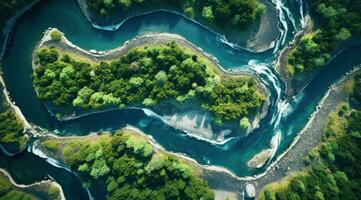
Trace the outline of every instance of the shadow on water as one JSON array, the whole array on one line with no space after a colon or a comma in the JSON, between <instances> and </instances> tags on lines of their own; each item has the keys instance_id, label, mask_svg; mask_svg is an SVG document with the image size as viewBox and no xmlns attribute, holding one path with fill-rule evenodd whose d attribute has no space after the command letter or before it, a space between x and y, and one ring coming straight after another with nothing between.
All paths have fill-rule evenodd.
<instances>
[{"instance_id":1,"label":"shadow on water","mask_svg":"<svg viewBox=\"0 0 361 200\"><path fill-rule=\"evenodd\" d=\"M44 180L48 180L51 177L58 183L62 186L66 199L79 200L84 200L89 199L86 190L82 186L78 178L73 174L63 169L57 168L53 166L48 163L42 158L40 158L31 153L25 151L12 157L8 157L0 150L0 167L8 171L11 175L15 182L19 184L23 184L27 185Z\"/></svg>"}]
</instances>

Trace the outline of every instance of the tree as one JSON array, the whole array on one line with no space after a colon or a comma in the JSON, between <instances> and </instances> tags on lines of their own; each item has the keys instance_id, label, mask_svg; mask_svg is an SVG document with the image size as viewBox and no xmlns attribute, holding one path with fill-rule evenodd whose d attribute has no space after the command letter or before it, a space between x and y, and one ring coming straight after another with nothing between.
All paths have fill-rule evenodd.
<instances>
[{"instance_id":1,"label":"tree","mask_svg":"<svg viewBox=\"0 0 361 200\"><path fill-rule=\"evenodd\" d=\"M167 74L163 71L159 71L156 75L155 77L157 81L158 84L165 84L163 83L167 82Z\"/></svg>"},{"instance_id":2,"label":"tree","mask_svg":"<svg viewBox=\"0 0 361 200\"><path fill-rule=\"evenodd\" d=\"M97 179L109 173L110 169L109 168L106 164L105 160L102 157L95 160L92 166L92 171L91 169L90 175L96 179Z\"/></svg>"},{"instance_id":3,"label":"tree","mask_svg":"<svg viewBox=\"0 0 361 200\"><path fill-rule=\"evenodd\" d=\"M239 125L241 129L245 129L244 130L248 129L251 125L248 118L247 117L243 117L240 121Z\"/></svg>"},{"instance_id":4,"label":"tree","mask_svg":"<svg viewBox=\"0 0 361 200\"><path fill-rule=\"evenodd\" d=\"M339 32L339 33L336 34L336 39L340 41L344 41L348 40L351 36L351 34L349 30L345 28L341 28Z\"/></svg>"},{"instance_id":5,"label":"tree","mask_svg":"<svg viewBox=\"0 0 361 200\"><path fill-rule=\"evenodd\" d=\"M50 34L52 40L56 41L60 41L63 35L62 33L57 30L52 30L52 32Z\"/></svg>"},{"instance_id":6,"label":"tree","mask_svg":"<svg viewBox=\"0 0 361 200\"><path fill-rule=\"evenodd\" d=\"M194 11L192 7L187 7L184 11L185 14L189 17L193 18L194 16Z\"/></svg>"},{"instance_id":7,"label":"tree","mask_svg":"<svg viewBox=\"0 0 361 200\"><path fill-rule=\"evenodd\" d=\"M325 200L323 193L319 191L316 191L314 198L315 196L315 200Z\"/></svg>"},{"instance_id":8,"label":"tree","mask_svg":"<svg viewBox=\"0 0 361 200\"><path fill-rule=\"evenodd\" d=\"M152 155L154 151L152 145L149 144L144 138L140 137L130 136L126 142L127 147L133 149L135 153L136 153L144 157L148 157Z\"/></svg>"},{"instance_id":9,"label":"tree","mask_svg":"<svg viewBox=\"0 0 361 200\"><path fill-rule=\"evenodd\" d=\"M212 8L212 6L206 6L204 7L203 8L202 13L202 17L208 21L210 21L214 18Z\"/></svg>"}]
</instances>

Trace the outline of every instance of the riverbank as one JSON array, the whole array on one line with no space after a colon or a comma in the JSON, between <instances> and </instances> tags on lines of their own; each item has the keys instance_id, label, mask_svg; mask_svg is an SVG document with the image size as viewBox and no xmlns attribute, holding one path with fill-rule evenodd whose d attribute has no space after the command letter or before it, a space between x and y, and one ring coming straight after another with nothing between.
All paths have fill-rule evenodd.
<instances>
[{"instance_id":1,"label":"riverbank","mask_svg":"<svg viewBox=\"0 0 361 200\"><path fill-rule=\"evenodd\" d=\"M316 111L310 116L309 121L301 132L298 134L289 148L284 154L280 155L281 159L277 159L277 163L269 169L269 173L262 178L255 181L249 182L254 184L258 192L264 186L269 183L279 180L285 176L289 176L292 172L299 171L303 166L304 168L303 158L308 155L310 150L319 144L322 140L322 133L324 129L327 122L327 117L339 104L343 102L348 101L348 95L345 89L345 84L348 80L352 78L355 73L360 70L360 66L354 68L351 72L346 74L335 83L331 86L316 108Z\"/></svg>"},{"instance_id":2,"label":"riverbank","mask_svg":"<svg viewBox=\"0 0 361 200\"><path fill-rule=\"evenodd\" d=\"M18 190L27 194L33 195L41 199L58 200L65 200L65 197L62 189L60 185L54 181L52 180L43 181L35 183L29 185L17 184L12 177L6 170L2 169L0 169L0 178L7 178L13 186L14 187ZM56 195L56 198L52 197Z\"/></svg>"},{"instance_id":3,"label":"riverbank","mask_svg":"<svg viewBox=\"0 0 361 200\"><path fill-rule=\"evenodd\" d=\"M230 191L244 191L247 184L254 184L256 191L260 191L262 187L272 182L279 180L295 171L299 171L303 166L303 159L313 147L317 146L322 139L322 132L325 126L328 114L333 111L334 108L341 103L348 100L348 96L344 88L345 83L360 69L360 65L342 77L335 83L333 84L319 103L314 113L310 117L308 122L302 131L296 136L291 145L268 166L265 172L251 177L235 177L230 174L220 171L222 170L212 171L204 171L204 176L208 181L210 186L221 188ZM224 180L221 184L219 180ZM243 195L240 192L239 195Z\"/></svg>"},{"instance_id":4,"label":"riverbank","mask_svg":"<svg viewBox=\"0 0 361 200\"><path fill-rule=\"evenodd\" d=\"M222 33L221 29L215 31L215 27L210 27L183 14L176 10L168 9L156 9L132 15L118 21L107 23L109 24L100 25L94 20L98 17L93 16L87 5L86 0L77 0L80 8L86 18L93 27L97 29L109 31L116 31L129 19L154 13L161 12L165 12L177 15L203 27L208 30L219 36L223 42L233 47L233 48L242 49L255 53L261 53L273 48L274 48L276 41L279 37L281 33L279 29L278 13L273 4L265 0L260 1L266 6L267 10L260 18L257 23L257 25L255 24L251 27L245 30L238 30L228 34Z\"/></svg>"}]
</instances>

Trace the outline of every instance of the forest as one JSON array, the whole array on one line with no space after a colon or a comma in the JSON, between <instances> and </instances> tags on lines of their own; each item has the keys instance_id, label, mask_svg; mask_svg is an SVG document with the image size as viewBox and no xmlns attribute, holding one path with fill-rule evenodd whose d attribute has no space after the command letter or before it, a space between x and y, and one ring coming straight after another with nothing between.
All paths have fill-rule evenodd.
<instances>
[{"instance_id":1,"label":"forest","mask_svg":"<svg viewBox=\"0 0 361 200\"><path fill-rule=\"evenodd\" d=\"M323 140L321 144L310 151L309 155L304 160L306 167L302 172L295 175L280 183L274 183L269 185L264 188L259 198L263 200L278 200L307 199L325 200L329 199L338 200L356 200L360 198L361 194L361 160L359 159L361 154L361 111L356 107L350 107L348 103L344 103L334 112L330 114L326 127L323 133ZM359 104L361 100L360 96L361 74L358 74L353 81L354 86L351 95L351 99Z\"/></svg>"},{"instance_id":2,"label":"forest","mask_svg":"<svg viewBox=\"0 0 361 200\"><path fill-rule=\"evenodd\" d=\"M1 144L7 147L11 147L14 151L18 151L23 149L26 145L27 139L24 135L23 128L23 126L21 122L17 117L14 112L13 112L9 110L0 113L0 144Z\"/></svg>"},{"instance_id":3,"label":"forest","mask_svg":"<svg viewBox=\"0 0 361 200\"><path fill-rule=\"evenodd\" d=\"M317 29L313 32L304 35L301 39L298 46L288 55L288 64L289 62L288 70L290 75L296 77L301 74L305 74L319 70L324 66L343 44L352 38L358 38L361 34L361 0L352 0L348 1L340 0L311 0L311 10L315 16L315 25Z\"/></svg>"},{"instance_id":4,"label":"forest","mask_svg":"<svg viewBox=\"0 0 361 200\"><path fill-rule=\"evenodd\" d=\"M209 200L214 198L214 193L208 187L206 182L199 178L195 168L184 161L164 152L156 152L151 144L144 137L133 131L128 129L118 131L112 135L108 134L103 134L95 138L71 139L47 139L41 143L45 150L56 155L60 155L61 159L69 166L79 174L82 181L88 187L96 187L98 191L104 191L107 200L127 199L130 200L141 200L190 199L198 199Z\"/></svg>"},{"instance_id":5,"label":"forest","mask_svg":"<svg viewBox=\"0 0 361 200\"><path fill-rule=\"evenodd\" d=\"M52 103L57 106L64 106L69 105L85 109L99 109L117 106L121 108L131 105L142 105L148 107L155 106L165 101L175 101L179 104L192 100L199 99L202 108L214 114L216 123L221 124L225 121L237 121L255 114L263 104L265 100L254 78L248 77L220 77L210 65L202 57L190 53L185 49L173 42L166 45L139 47L130 50L119 58L111 62L102 62L98 64L90 64L76 61L67 55L61 56L55 48L44 48L37 51L38 65L34 71L34 85L40 99Z\"/></svg>"},{"instance_id":6,"label":"forest","mask_svg":"<svg viewBox=\"0 0 361 200\"><path fill-rule=\"evenodd\" d=\"M241 27L243 28L253 23L260 15L266 11L265 5L259 2L259 0L199 0L130 0L87 0L87 5L94 11L100 15L107 16L115 12L127 14L123 17L131 16L136 10L140 10L143 12L148 10L165 9L175 10L183 13L189 17L193 18L207 24L217 24L220 28L231 27Z\"/></svg>"}]
</instances>

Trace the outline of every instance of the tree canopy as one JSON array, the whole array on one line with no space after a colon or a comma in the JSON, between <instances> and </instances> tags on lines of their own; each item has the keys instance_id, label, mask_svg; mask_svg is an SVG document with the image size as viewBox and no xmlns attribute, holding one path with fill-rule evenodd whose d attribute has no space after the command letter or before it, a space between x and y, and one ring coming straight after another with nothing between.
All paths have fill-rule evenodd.
<instances>
[{"instance_id":1,"label":"tree canopy","mask_svg":"<svg viewBox=\"0 0 361 200\"><path fill-rule=\"evenodd\" d=\"M353 36L360 36L361 32L361 16L360 12L361 8L361 0L353 0L349 1L339 0L313 0L311 8L316 17L315 18L319 25L317 30L313 33L307 34L302 37L299 45L289 54L288 59L289 63L295 71L297 75L316 71L324 66L331 57L331 56L341 44L349 39ZM293 75L292 71L290 74Z\"/></svg>"},{"instance_id":2,"label":"tree canopy","mask_svg":"<svg viewBox=\"0 0 361 200\"><path fill-rule=\"evenodd\" d=\"M176 10L185 14L189 17L195 18L195 19L208 25L214 24L221 29L227 27L241 27L243 28L251 24L262 14L266 11L266 6L258 0L197 0L190 1L188 0L184 1L180 0L173 1L165 0L118 0L115 1L111 0L86 0L87 4L92 11L103 16L108 16L116 12L125 18L130 16L135 13L139 13L146 12L151 10L164 9Z\"/></svg>"},{"instance_id":3,"label":"tree canopy","mask_svg":"<svg viewBox=\"0 0 361 200\"><path fill-rule=\"evenodd\" d=\"M168 154L162 153L155 153L153 147L144 137L133 132L125 131L119 131L112 136L108 135L104 135L100 136L96 139L68 139L64 140L54 139L48 139L43 142L44 148L52 152L59 152L64 159L65 163L73 169L78 171L82 180L89 187L96 183L98 187L103 186L105 189L104 199L112 200L121 199L152 199L156 200L161 199L199 199L210 200L214 198L214 194L208 187L206 182L198 177L195 172L194 168L177 158Z\"/></svg>"},{"instance_id":4,"label":"tree canopy","mask_svg":"<svg viewBox=\"0 0 361 200\"><path fill-rule=\"evenodd\" d=\"M121 107L132 105L154 106L168 100L175 100L181 103L192 100L199 99L203 108L215 115L215 120L219 122L225 121L237 121L244 117L248 117L256 112L262 106L264 99L254 79L241 77L237 78L225 78L221 80L219 76L204 59L200 58L174 43L145 47L140 47L132 49L116 60L92 65L75 60L67 55L61 57L55 48L43 48L38 51L37 56L39 66L34 69L34 86L40 99L52 103L57 106L64 106L69 105L86 109L99 109L117 106Z\"/></svg>"}]
</instances>

